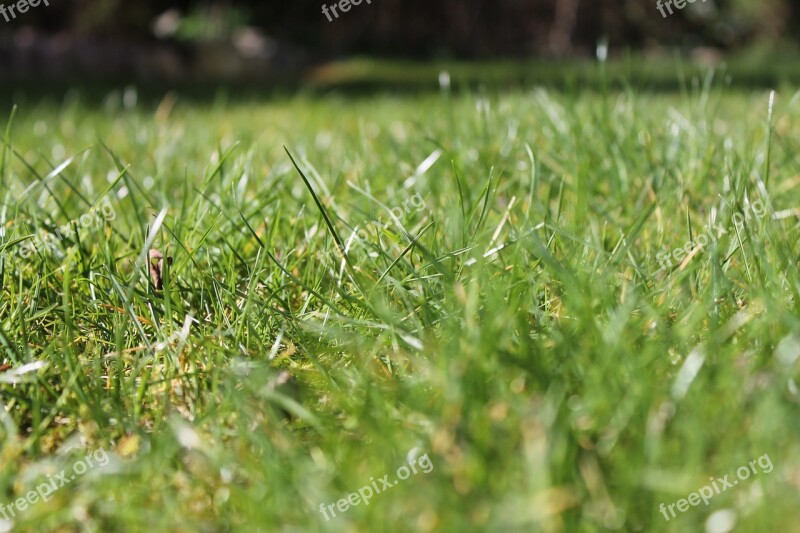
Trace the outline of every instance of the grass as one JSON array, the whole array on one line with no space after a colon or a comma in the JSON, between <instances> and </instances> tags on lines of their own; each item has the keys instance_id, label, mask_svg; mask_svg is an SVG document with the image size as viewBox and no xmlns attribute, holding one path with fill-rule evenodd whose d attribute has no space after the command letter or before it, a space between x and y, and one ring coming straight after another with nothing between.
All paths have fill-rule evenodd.
<instances>
[{"instance_id":1,"label":"grass","mask_svg":"<svg viewBox=\"0 0 800 533\"><path fill-rule=\"evenodd\" d=\"M173 94L153 103L111 97L98 106L74 93L63 101L28 101L0 117L8 126L0 161L0 369L0 503L8 506L63 469L70 473L89 451L104 450L108 460L7 521L0 516L0 530L39 531L376 531L728 531L732 520L740 531L797 531L800 480L798 252L800 100L789 87L779 90L772 119L768 115L769 91L731 90L708 77L677 93L512 91L353 98L336 94L244 102L222 98L202 105ZM659 509L767 454L773 466L666 522ZM426 453L432 466L326 522L319 504L333 504ZM656 256L690 242L710 223L729 229L733 215L760 199L769 209L665 271ZM19 247L99 207L107 197L115 212L46 250L22 258ZM151 247L174 259L163 271L164 291L155 290L146 260Z\"/></svg>"},{"instance_id":2,"label":"grass","mask_svg":"<svg viewBox=\"0 0 800 533\"><path fill-rule=\"evenodd\" d=\"M383 90L414 92L423 92L438 88L440 72L447 72L454 86L471 88L477 90L486 88L523 90L534 85L565 91L597 87L607 83L618 89L633 88L640 90L667 92L678 91L694 78L702 79L712 64L729 86L750 89L800 83L800 69L794 54L765 48L753 48L745 53L725 55L708 51L693 58L678 54L661 53L616 55L604 63L604 68L598 68L596 59L549 60L419 61L355 58L332 62L310 68L301 79L304 88L321 92L332 90L353 92Z\"/></svg>"}]
</instances>

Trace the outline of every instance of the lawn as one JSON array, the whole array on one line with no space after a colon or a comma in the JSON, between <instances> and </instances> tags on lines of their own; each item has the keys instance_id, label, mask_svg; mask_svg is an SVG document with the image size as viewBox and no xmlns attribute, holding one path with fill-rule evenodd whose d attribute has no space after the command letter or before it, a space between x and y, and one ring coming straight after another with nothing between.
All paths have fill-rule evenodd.
<instances>
[{"instance_id":1,"label":"lawn","mask_svg":"<svg viewBox=\"0 0 800 533\"><path fill-rule=\"evenodd\" d=\"M0 413L0 531L709 531L800 531L800 277L798 273L800 198L800 99L789 86L778 90L770 116L770 91L734 89L708 76L667 94L630 88L576 92L540 88L360 96L340 92L242 99L222 93L205 101L171 93L151 101L129 87L96 104L74 91L61 100L19 98L0 118ZM163 252L161 267L149 260L150 249Z\"/></svg>"}]
</instances>

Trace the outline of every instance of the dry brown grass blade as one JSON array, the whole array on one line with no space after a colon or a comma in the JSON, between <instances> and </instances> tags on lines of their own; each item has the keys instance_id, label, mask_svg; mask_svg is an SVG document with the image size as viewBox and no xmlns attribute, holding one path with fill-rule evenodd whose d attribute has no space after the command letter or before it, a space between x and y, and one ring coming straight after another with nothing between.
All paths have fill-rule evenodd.
<instances>
[{"instance_id":1,"label":"dry brown grass blade","mask_svg":"<svg viewBox=\"0 0 800 533\"><path fill-rule=\"evenodd\" d=\"M149 268L151 277L156 290L163 290L163 261L164 257L161 251L152 248L149 252ZM170 266L172 263L172 257L168 257L167 261Z\"/></svg>"}]
</instances>

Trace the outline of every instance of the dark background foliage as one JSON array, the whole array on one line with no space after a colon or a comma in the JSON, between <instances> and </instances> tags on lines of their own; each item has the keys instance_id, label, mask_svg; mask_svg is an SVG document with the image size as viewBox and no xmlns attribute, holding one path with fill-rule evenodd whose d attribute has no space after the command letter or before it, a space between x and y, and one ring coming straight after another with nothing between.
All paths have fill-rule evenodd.
<instances>
[{"instance_id":1,"label":"dark background foliage","mask_svg":"<svg viewBox=\"0 0 800 533\"><path fill-rule=\"evenodd\" d=\"M600 43L607 43L612 57L673 57L676 51L705 65L716 65L729 55L745 60L751 73L764 65L773 65L776 55L790 68L799 48L800 3L792 0L698 0L664 19L654 0L410 0L365 0L331 22L322 12L323 0L213 1L170 0L49 0L50 5L33 8L7 23L0 18L0 86L13 87L24 81L74 83L85 81L180 83L195 85L199 82L249 82L279 84L311 79L334 85L345 79L365 79L357 73L341 75L341 60L356 57L429 61L517 59L556 62L593 58ZM339 74L328 68L320 78L319 66L338 64Z\"/></svg>"},{"instance_id":2,"label":"dark background foliage","mask_svg":"<svg viewBox=\"0 0 800 533\"><path fill-rule=\"evenodd\" d=\"M326 57L350 54L367 54L424 58L437 57L478 58L502 56L562 56L590 53L599 40L607 38L613 47L647 48L659 46L712 46L731 50L751 45L793 42L799 37L796 29L800 20L800 3L788 0L700 0L666 19L659 13L654 0L375 0L370 6L364 2L332 22L321 13L322 0L217 1L213 2L145 0L52 0L49 8L37 7L8 25L0 19L0 33L13 31L23 26L36 26L48 32L67 31L80 34L121 38L153 39L153 22L164 12L174 8L182 23L188 38L202 37L202 27L217 25L211 32L224 33L242 25L257 26L274 38L295 44L315 56Z\"/></svg>"}]
</instances>

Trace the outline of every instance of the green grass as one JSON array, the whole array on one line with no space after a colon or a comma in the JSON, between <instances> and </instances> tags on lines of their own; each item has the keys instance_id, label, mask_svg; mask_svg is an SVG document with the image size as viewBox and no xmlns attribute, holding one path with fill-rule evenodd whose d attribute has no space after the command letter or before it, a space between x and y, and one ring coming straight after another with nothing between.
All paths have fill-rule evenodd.
<instances>
[{"instance_id":1,"label":"green grass","mask_svg":"<svg viewBox=\"0 0 800 533\"><path fill-rule=\"evenodd\" d=\"M301 86L318 92L332 90L352 92L382 90L421 92L439 89L439 73L448 72L454 88L491 89L523 89L534 85L563 90L585 89L608 84L613 87L667 92L680 90L694 78L702 79L712 63L719 77L724 77L727 84L742 88L755 88L800 82L800 64L794 54L783 50L774 50L767 47L762 49L756 48L736 54L723 55L719 52L707 51L705 57L692 58L678 52L641 53L615 54L600 68L594 58L563 60L526 60L440 61L422 62L367 58L347 59L313 67L300 80Z\"/></svg>"},{"instance_id":2,"label":"green grass","mask_svg":"<svg viewBox=\"0 0 800 533\"><path fill-rule=\"evenodd\" d=\"M675 94L523 91L352 98L333 95L243 102L221 98L203 106L184 99L123 107L90 105L74 95L62 103L28 101L0 116L8 128L0 162L0 366L0 446L0 504L9 504L88 453L73 446L108 452L109 464L91 470L6 523L0 518L0 530L107 531L698 531L734 513L739 531L793 531L799 518L800 452L798 217L785 211L800 207L800 99L788 88L779 91L772 121L768 121L768 91L743 92L700 81ZM720 237L685 263L660 272L656 256L694 239L710 221L728 228L733 215L760 199L770 213ZM433 466L327 522L319 509L398 469L409 456L425 454ZM666 522L658 510L768 453L773 467ZM51 251L20 257L18 241L77 219L109 197L117 217L97 222ZM172 257L162 292L154 289L144 260L150 247ZM405 203L407 209L391 224L387 210ZM349 248L344 264L336 255L338 239ZM287 387L275 382L284 370L295 378ZM365 242L352 241L353 230L366 227ZM46 366L23 374L19 369L37 361ZM425 207L408 209L415 194Z\"/></svg>"}]
</instances>

